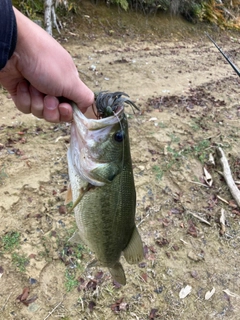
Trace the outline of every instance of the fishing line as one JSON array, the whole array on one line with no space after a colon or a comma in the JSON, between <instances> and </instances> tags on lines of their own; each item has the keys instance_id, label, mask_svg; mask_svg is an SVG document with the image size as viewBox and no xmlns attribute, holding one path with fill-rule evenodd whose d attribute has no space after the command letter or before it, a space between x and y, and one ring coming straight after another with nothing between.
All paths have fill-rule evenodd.
<instances>
[{"instance_id":1,"label":"fishing line","mask_svg":"<svg viewBox=\"0 0 240 320\"><path fill-rule=\"evenodd\" d=\"M118 115L113 111L113 114L117 119L120 126L120 128L124 135L122 146L122 155L123 153L122 162L122 172L124 168L124 156L125 158L124 150L125 144L124 146L125 140L125 135L121 121ZM120 201L120 197L118 195L117 208L118 206ZM122 180L122 175L120 172L121 176L120 180L121 180ZM121 182L122 181L120 181L120 185L122 185ZM123 116L124 118L124 113Z\"/></svg>"},{"instance_id":2,"label":"fishing line","mask_svg":"<svg viewBox=\"0 0 240 320\"><path fill-rule=\"evenodd\" d=\"M117 114L113 111L113 114L117 119L120 126L120 128L124 135L124 133L124 132L122 124L120 119ZM122 149L123 153L122 165L122 169L124 168L123 163L124 165L124 148L125 144L124 146L125 140L125 134L123 140L123 146L122 144L123 151Z\"/></svg>"}]
</instances>

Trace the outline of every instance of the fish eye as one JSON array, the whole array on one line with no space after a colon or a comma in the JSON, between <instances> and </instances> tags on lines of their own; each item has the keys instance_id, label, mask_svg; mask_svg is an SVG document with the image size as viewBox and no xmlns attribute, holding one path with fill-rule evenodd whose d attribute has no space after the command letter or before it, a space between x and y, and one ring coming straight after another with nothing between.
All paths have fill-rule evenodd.
<instances>
[{"instance_id":1,"label":"fish eye","mask_svg":"<svg viewBox=\"0 0 240 320\"><path fill-rule=\"evenodd\" d=\"M120 130L118 131L114 134L114 140L118 142L122 142L124 138L124 131Z\"/></svg>"}]
</instances>

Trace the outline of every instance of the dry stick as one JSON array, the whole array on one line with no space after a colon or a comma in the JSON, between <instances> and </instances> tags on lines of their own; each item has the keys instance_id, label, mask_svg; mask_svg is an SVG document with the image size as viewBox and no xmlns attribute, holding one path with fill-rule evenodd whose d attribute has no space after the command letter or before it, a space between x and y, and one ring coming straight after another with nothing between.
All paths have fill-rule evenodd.
<instances>
[{"instance_id":1,"label":"dry stick","mask_svg":"<svg viewBox=\"0 0 240 320\"><path fill-rule=\"evenodd\" d=\"M49 318L49 316L51 316L54 312L61 304L63 301L63 300L59 302L48 314L44 319L45 320Z\"/></svg>"},{"instance_id":2,"label":"dry stick","mask_svg":"<svg viewBox=\"0 0 240 320\"><path fill-rule=\"evenodd\" d=\"M217 198L223 202L229 205L229 202L223 198L218 195L217 194Z\"/></svg>"},{"instance_id":3,"label":"dry stick","mask_svg":"<svg viewBox=\"0 0 240 320\"><path fill-rule=\"evenodd\" d=\"M236 202L239 207L240 207L240 192L235 183L232 177L231 171L227 160L222 148L218 147L217 150L218 154L220 158L220 161L222 165L223 169L223 175L226 182L232 195Z\"/></svg>"},{"instance_id":4,"label":"dry stick","mask_svg":"<svg viewBox=\"0 0 240 320\"><path fill-rule=\"evenodd\" d=\"M3 312L7 304L9 299L13 292L11 292L7 298L4 304L1 309Z\"/></svg>"},{"instance_id":5,"label":"dry stick","mask_svg":"<svg viewBox=\"0 0 240 320\"><path fill-rule=\"evenodd\" d=\"M198 219L202 222L210 226L212 225L208 222L208 221L201 217L197 214L193 212L189 211L186 212L190 214L193 216Z\"/></svg>"}]
</instances>

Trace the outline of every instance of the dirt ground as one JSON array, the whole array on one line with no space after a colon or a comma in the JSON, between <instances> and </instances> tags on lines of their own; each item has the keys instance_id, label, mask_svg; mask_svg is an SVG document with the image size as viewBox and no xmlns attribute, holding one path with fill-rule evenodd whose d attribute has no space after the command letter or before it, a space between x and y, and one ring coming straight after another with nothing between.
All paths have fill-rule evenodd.
<instances>
[{"instance_id":1,"label":"dirt ground","mask_svg":"<svg viewBox=\"0 0 240 320\"><path fill-rule=\"evenodd\" d=\"M125 91L142 111L134 115L131 109L125 108L129 120L131 148L137 196L136 221L144 243L145 259L138 265L129 266L122 258L128 285L120 287L112 281L107 269L101 268L86 269L86 265L93 259L93 255L85 246L74 247L67 242L75 229L74 217L63 204L68 180L66 153L69 141L69 124L51 124L19 112L3 89L0 93L0 314L0 319L151 319L239 319L240 307L240 210L235 203L221 174L222 168L216 152L217 147L222 147L229 162L234 179L240 184L240 136L239 132L240 100L240 82L237 76L199 29L191 36L177 31L168 37L159 35L154 40L138 33L128 35L126 30L121 34L104 33L96 39L82 34L77 36L75 29L60 38L61 42L73 56L81 77L92 90ZM240 68L240 38L221 31L215 35L219 44ZM191 287L190 293L185 296L182 290ZM187 25L183 22L178 22L182 31ZM210 175L204 181L204 167Z\"/></svg>"}]
</instances>

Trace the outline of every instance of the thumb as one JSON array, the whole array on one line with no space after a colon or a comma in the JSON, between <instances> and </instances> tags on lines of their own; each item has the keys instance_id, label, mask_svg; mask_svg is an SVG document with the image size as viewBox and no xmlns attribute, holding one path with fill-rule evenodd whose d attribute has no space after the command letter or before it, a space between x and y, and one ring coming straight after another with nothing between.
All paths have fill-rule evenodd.
<instances>
[{"instance_id":1,"label":"thumb","mask_svg":"<svg viewBox=\"0 0 240 320\"><path fill-rule=\"evenodd\" d=\"M79 78L78 84L75 85L71 90L71 94L65 97L75 102L82 113L85 113L88 108L94 103L94 94Z\"/></svg>"}]
</instances>

